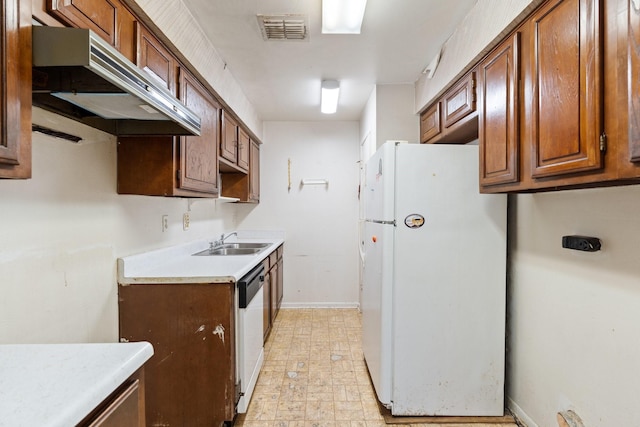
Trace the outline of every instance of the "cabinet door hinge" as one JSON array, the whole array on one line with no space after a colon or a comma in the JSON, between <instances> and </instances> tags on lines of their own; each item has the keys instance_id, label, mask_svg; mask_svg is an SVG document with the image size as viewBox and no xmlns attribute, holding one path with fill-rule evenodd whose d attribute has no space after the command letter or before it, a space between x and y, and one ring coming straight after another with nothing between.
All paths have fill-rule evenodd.
<instances>
[{"instance_id":1,"label":"cabinet door hinge","mask_svg":"<svg viewBox=\"0 0 640 427\"><path fill-rule=\"evenodd\" d=\"M607 138L605 133L604 132L600 135L599 142L599 148L602 153L606 152L607 146Z\"/></svg>"},{"instance_id":2,"label":"cabinet door hinge","mask_svg":"<svg viewBox=\"0 0 640 427\"><path fill-rule=\"evenodd\" d=\"M179 182L180 182L181 176L181 170L179 169L177 170L176 171L176 181Z\"/></svg>"}]
</instances>

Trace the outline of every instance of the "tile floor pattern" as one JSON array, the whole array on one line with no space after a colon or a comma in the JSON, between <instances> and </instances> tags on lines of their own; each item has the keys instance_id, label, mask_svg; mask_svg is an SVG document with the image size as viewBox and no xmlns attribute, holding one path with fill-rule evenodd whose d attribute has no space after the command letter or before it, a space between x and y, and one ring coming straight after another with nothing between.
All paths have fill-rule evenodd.
<instances>
[{"instance_id":1,"label":"tile floor pattern","mask_svg":"<svg viewBox=\"0 0 640 427\"><path fill-rule=\"evenodd\" d=\"M237 416L235 426L248 427L378 427L387 426L380 414L364 361L361 346L361 318L357 309L281 309L265 346L265 360L247 413ZM442 424L443 427L517 427L513 424ZM438 424L396 424L395 427L438 427Z\"/></svg>"}]
</instances>

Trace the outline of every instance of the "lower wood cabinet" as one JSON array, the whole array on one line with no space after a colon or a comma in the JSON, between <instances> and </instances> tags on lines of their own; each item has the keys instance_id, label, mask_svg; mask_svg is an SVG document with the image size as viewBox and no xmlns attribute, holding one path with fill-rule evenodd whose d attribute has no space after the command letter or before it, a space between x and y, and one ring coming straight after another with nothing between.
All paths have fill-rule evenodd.
<instances>
[{"instance_id":1,"label":"lower wood cabinet","mask_svg":"<svg viewBox=\"0 0 640 427\"><path fill-rule=\"evenodd\" d=\"M108 398L94 411L84 420L77 425L80 427L145 427L145 414L144 381L135 377L143 377L143 367L138 373L134 374L130 380L126 382Z\"/></svg>"},{"instance_id":2,"label":"lower wood cabinet","mask_svg":"<svg viewBox=\"0 0 640 427\"><path fill-rule=\"evenodd\" d=\"M235 283L182 284L142 284L119 286L119 315L121 340L150 342L154 348L154 354L145 365L146 425L191 426L219 426L234 419L236 396L235 371Z\"/></svg>"},{"instance_id":3,"label":"lower wood cabinet","mask_svg":"<svg viewBox=\"0 0 640 427\"><path fill-rule=\"evenodd\" d=\"M271 282L270 261L268 256L263 262L265 272L263 284L263 340L266 342L271 330L272 325L271 308L271 295L272 287Z\"/></svg>"},{"instance_id":4,"label":"lower wood cabinet","mask_svg":"<svg viewBox=\"0 0 640 427\"><path fill-rule=\"evenodd\" d=\"M280 245L277 249L270 254L263 262L265 270L265 280L263 285L264 291L264 307L263 326L264 340L266 341L274 323L280 308L283 296L283 254L284 246Z\"/></svg>"}]
</instances>

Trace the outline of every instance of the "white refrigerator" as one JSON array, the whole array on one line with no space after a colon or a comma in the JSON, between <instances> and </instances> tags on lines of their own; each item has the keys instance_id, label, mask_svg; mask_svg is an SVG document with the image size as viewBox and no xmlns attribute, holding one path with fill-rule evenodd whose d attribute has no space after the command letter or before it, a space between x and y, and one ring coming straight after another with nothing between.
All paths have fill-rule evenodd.
<instances>
[{"instance_id":1,"label":"white refrigerator","mask_svg":"<svg viewBox=\"0 0 640 427\"><path fill-rule=\"evenodd\" d=\"M361 300L364 356L378 398L395 416L502 416L504 409L505 309L506 289L506 195L479 194L478 177L478 146L415 144L386 142L366 164L364 192L364 274Z\"/></svg>"}]
</instances>

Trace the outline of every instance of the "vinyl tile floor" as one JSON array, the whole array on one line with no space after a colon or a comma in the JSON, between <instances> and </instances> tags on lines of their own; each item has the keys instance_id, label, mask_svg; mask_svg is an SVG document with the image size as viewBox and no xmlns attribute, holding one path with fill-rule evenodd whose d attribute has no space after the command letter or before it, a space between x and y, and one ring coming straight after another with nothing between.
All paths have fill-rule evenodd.
<instances>
[{"instance_id":1,"label":"vinyl tile floor","mask_svg":"<svg viewBox=\"0 0 640 427\"><path fill-rule=\"evenodd\" d=\"M265 360L246 414L239 414L234 425L244 427L378 427L387 426L380 413L363 358L361 343L361 318L357 309L280 309L265 346ZM397 424L396 427L518 427L514 424Z\"/></svg>"}]
</instances>

